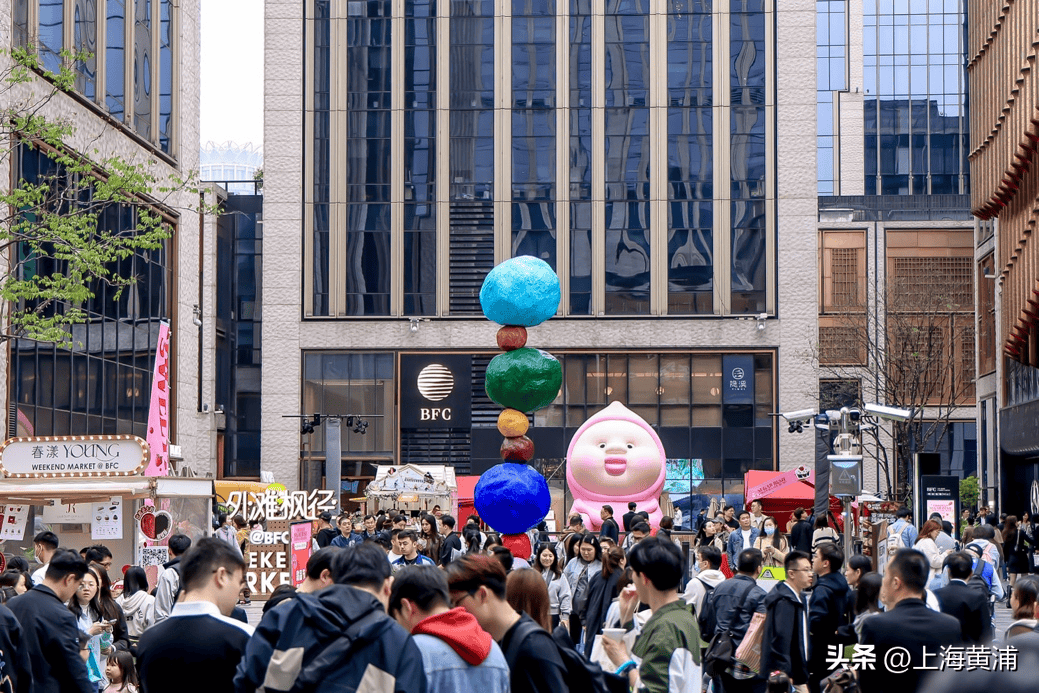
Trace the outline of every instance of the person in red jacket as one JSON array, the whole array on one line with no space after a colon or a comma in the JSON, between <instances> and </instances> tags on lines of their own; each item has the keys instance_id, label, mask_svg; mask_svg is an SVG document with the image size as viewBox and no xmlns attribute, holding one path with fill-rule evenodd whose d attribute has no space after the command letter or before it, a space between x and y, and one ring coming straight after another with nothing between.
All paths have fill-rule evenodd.
<instances>
[{"instance_id":1,"label":"person in red jacket","mask_svg":"<svg viewBox=\"0 0 1039 693\"><path fill-rule=\"evenodd\" d=\"M411 634L421 653L429 691L457 691L461 693L508 693L510 673L501 649L480 626L475 617L461 607L451 608L447 580L443 571L429 566L408 567L396 575L388 604L388 613Z\"/></svg>"}]
</instances>

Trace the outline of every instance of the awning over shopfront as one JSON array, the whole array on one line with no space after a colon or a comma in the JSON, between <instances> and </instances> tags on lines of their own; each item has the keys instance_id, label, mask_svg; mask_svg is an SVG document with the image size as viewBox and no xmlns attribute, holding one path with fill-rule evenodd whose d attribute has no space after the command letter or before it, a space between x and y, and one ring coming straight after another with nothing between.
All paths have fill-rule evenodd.
<instances>
[{"instance_id":1,"label":"awning over shopfront","mask_svg":"<svg viewBox=\"0 0 1039 693\"><path fill-rule=\"evenodd\" d=\"M0 494L7 502L39 505L54 503L80 503L94 500L103 501L115 495L131 498L162 497L168 498L181 497L205 497L213 495L213 481L207 479L166 477L113 478L109 480L87 479L54 479L44 482L34 479L0 479Z\"/></svg>"}]
</instances>

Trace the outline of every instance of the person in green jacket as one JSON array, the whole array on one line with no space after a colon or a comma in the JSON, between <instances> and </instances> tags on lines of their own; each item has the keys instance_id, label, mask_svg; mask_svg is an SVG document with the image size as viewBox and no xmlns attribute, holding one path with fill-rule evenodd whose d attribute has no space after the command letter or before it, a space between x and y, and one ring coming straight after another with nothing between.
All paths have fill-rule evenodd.
<instances>
[{"instance_id":1,"label":"person in green jacket","mask_svg":"<svg viewBox=\"0 0 1039 693\"><path fill-rule=\"evenodd\" d=\"M683 566L683 556L674 543L655 537L647 537L634 546L627 560L633 572L633 583L622 592L619 598L622 625L629 631L634 629L634 613L638 602L649 606L652 615L636 638L629 654L624 643L605 637L602 641L605 652L617 667L616 673L628 677L632 690L648 693L700 693L702 680L701 641L696 619L679 595Z\"/></svg>"}]
</instances>

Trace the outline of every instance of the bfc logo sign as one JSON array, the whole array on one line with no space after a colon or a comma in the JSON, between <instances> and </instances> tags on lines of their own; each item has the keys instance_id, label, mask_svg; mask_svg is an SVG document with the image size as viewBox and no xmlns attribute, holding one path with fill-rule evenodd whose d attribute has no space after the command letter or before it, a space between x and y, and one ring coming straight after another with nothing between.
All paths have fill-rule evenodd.
<instances>
[{"instance_id":1,"label":"bfc logo sign","mask_svg":"<svg viewBox=\"0 0 1039 693\"><path fill-rule=\"evenodd\" d=\"M439 428L469 428L471 419L473 368L471 355L441 354L402 354L400 364L400 407L401 427L408 429Z\"/></svg>"},{"instance_id":2,"label":"bfc logo sign","mask_svg":"<svg viewBox=\"0 0 1039 693\"><path fill-rule=\"evenodd\" d=\"M450 396L454 388L454 376L449 369L438 363L434 363L427 366L421 370L416 381L419 393L427 400L431 402L440 402ZM452 411L450 407L420 407L420 421L450 421L452 417Z\"/></svg>"}]
</instances>

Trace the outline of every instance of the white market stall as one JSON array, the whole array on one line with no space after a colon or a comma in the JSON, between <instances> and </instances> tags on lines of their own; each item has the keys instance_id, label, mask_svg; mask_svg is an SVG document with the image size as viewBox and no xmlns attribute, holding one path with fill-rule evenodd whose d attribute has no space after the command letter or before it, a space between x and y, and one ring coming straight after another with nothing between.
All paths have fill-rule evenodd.
<instances>
[{"instance_id":1,"label":"white market stall","mask_svg":"<svg viewBox=\"0 0 1039 693\"><path fill-rule=\"evenodd\" d=\"M0 447L0 506L4 519L0 548L5 555L26 555L32 563L33 538L38 531L50 530L57 534L62 547L76 549L101 542L113 551L113 580L121 579L124 564L161 564L167 538L174 533L185 533L194 539L209 534L212 511L213 480L193 478L142 476L150 452L146 441L130 435L23 437L6 440Z\"/></svg>"},{"instance_id":2,"label":"white market stall","mask_svg":"<svg viewBox=\"0 0 1039 693\"><path fill-rule=\"evenodd\" d=\"M373 502L369 511L373 512L381 508L396 508L412 516L425 512L431 512L435 505L439 505L443 513L453 512L457 501L457 484L454 467L447 465L420 465L406 464L401 466L393 465L377 465L376 478L366 486L365 493L366 497Z\"/></svg>"}]
</instances>

